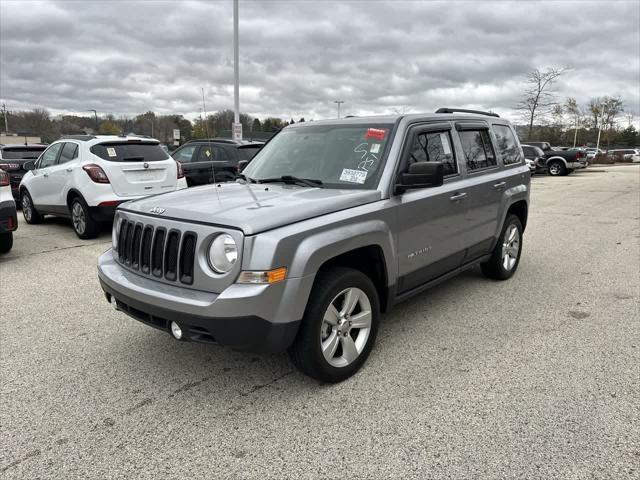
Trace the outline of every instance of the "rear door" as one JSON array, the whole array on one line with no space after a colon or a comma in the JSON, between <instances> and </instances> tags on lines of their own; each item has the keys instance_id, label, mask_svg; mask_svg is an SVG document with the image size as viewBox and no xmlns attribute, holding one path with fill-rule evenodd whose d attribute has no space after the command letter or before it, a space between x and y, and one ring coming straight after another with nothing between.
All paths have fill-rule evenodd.
<instances>
[{"instance_id":1,"label":"rear door","mask_svg":"<svg viewBox=\"0 0 640 480\"><path fill-rule=\"evenodd\" d=\"M101 166L109 179L115 194L123 197L157 194L177 189L177 164L160 145L157 141L135 140L118 140L99 143L90 147L91 160Z\"/></svg>"},{"instance_id":2,"label":"rear door","mask_svg":"<svg viewBox=\"0 0 640 480\"><path fill-rule=\"evenodd\" d=\"M460 238L466 226L464 220L467 204L462 186L460 170L452 143L451 124L447 122L415 126L409 131L400 170L405 172L409 164L416 162L442 162L444 166L445 178L443 186L408 190L398 196L398 225L400 229L397 234L399 265L399 274L398 293L406 292L459 267L465 252Z\"/></svg>"},{"instance_id":3,"label":"rear door","mask_svg":"<svg viewBox=\"0 0 640 480\"><path fill-rule=\"evenodd\" d=\"M78 144L71 142L65 142L55 165L51 167L49 177L49 184L50 196L48 200L49 204L59 208L63 212L67 212L66 200L66 196L69 189L69 184L72 177L72 169L77 162L79 149Z\"/></svg>"},{"instance_id":4,"label":"rear door","mask_svg":"<svg viewBox=\"0 0 640 480\"><path fill-rule=\"evenodd\" d=\"M465 263L489 252L496 234L499 208L501 196L507 185L503 181L497 158L487 123L474 121L461 121L456 122L462 157L467 172L465 191L467 195L467 205L464 234L461 238L464 243L463 248L466 248Z\"/></svg>"}]
</instances>

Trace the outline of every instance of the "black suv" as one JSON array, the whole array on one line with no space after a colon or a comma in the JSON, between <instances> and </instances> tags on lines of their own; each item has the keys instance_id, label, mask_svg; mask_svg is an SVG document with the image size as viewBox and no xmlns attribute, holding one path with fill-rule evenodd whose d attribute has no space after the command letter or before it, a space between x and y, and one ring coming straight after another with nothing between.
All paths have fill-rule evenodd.
<instances>
[{"instance_id":1,"label":"black suv","mask_svg":"<svg viewBox=\"0 0 640 480\"><path fill-rule=\"evenodd\" d=\"M48 147L45 145L34 144L30 145L4 145L0 146L0 168L9 174L11 190L14 198L17 202L19 199L19 185L23 176L27 172L23 166L26 162L38 159L39 155Z\"/></svg>"},{"instance_id":2,"label":"black suv","mask_svg":"<svg viewBox=\"0 0 640 480\"><path fill-rule=\"evenodd\" d=\"M204 139L189 141L174 151L171 156L182 165L188 186L202 185L217 182L235 181L238 171L238 163L243 160L250 161L263 145L263 143L238 141L227 139Z\"/></svg>"}]
</instances>

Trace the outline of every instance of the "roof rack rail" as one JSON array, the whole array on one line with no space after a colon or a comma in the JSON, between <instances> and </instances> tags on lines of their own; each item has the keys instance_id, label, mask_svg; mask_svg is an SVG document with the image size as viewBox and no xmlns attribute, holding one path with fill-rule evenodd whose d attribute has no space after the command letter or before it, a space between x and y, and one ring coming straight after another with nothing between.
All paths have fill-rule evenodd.
<instances>
[{"instance_id":1,"label":"roof rack rail","mask_svg":"<svg viewBox=\"0 0 640 480\"><path fill-rule=\"evenodd\" d=\"M224 138L214 138L192 139L184 143L199 142L213 142L231 144L239 144L243 143L237 140L236 140Z\"/></svg>"},{"instance_id":2,"label":"roof rack rail","mask_svg":"<svg viewBox=\"0 0 640 480\"><path fill-rule=\"evenodd\" d=\"M64 139L70 139L75 140L86 141L91 140L97 138L96 136L90 135L63 135L59 138Z\"/></svg>"},{"instance_id":3,"label":"roof rack rail","mask_svg":"<svg viewBox=\"0 0 640 480\"><path fill-rule=\"evenodd\" d=\"M500 118L498 114L491 112L487 112L483 111L466 109L452 108L445 107L437 109L434 113L466 113L477 114L494 117Z\"/></svg>"}]
</instances>

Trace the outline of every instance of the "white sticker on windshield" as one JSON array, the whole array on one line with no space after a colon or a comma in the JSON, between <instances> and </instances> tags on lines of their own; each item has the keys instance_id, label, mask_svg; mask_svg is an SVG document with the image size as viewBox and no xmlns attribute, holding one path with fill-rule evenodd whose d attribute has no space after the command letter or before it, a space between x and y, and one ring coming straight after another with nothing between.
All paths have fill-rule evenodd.
<instances>
[{"instance_id":1,"label":"white sticker on windshield","mask_svg":"<svg viewBox=\"0 0 640 480\"><path fill-rule=\"evenodd\" d=\"M374 153L375 154L379 153L380 149L380 144L372 144L370 148L370 153Z\"/></svg>"},{"instance_id":2,"label":"white sticker on windshield","mask_svg":"<svg viewBox=\"0 0 640 480\"><path fill-rule=\"evenodd\" d=\"M116 157L117 155L115 148L109 147L107 149L108 156L111 157Z\"/></svg>"},{"instance_id":3,"label":"white sticker on windshield","mask_svg":"<svg viewBox=\"0 0 640 480\"><path fill-rule=\"evenodd\" d=\"M448 136L446 133L440 133L440 138L443 150L444 155L450 155L451 153Z\"/></svg>"},{"instance_id":4,"label":"white sticker on windshield","mask_svg":"<svg viewBox=\"0 0 640 480\"><path fill-rule=\"evenodd\" d=\"M368 172L359 170L347 169L343 169L343 170L339 180L354 183L362 184L365 182Z\"/></svg>"}]
</instances>

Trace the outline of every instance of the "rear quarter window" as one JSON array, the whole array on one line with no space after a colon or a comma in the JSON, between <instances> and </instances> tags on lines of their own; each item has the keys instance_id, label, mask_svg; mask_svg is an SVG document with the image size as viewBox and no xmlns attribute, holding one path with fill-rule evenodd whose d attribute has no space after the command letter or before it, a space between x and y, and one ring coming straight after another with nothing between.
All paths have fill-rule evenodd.
<instances>
[{"instance_id":1,"label":"rear quarter window","mask_svg":"<svg viewBox=\"0 0 640 480\"><path fill-rule=\"evenodd\" d=\"M493 129L497 142L497 149L505 165L509 165L519 163L522 161L520 150L514 134L508 126L494 124Z\"/></svg>"},{"instance_id":2,"label":"rear quarter window","mask_svg":"<svg viewBox=\"0 0 640 480\"><path fill-rule=\"evenodd\" d=\"M238 153L238 156L239 160L251 160L260 149L260 145L255 147L241 147L237 149Z\"/></svg>"},{"instance_id":3,"label":"rear quarter window","mask_svg":"<svg viewBox=\"0 0 640 480\"><path fill-rule=\"evenodd\" d=\"M91 152L104 160L116 162L138 162L140 161L149 162L166 160L170 158L167 152L161 147L159 143L145 142L111 142L93 145L90 149Z\"/></svg>"}]
</instances>

